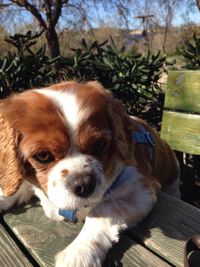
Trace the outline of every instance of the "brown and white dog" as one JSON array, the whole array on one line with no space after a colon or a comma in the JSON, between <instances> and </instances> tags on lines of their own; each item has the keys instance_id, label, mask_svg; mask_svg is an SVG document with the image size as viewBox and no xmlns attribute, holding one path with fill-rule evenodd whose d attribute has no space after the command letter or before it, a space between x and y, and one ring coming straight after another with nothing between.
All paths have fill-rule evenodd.
<instances>
[{"instance_id":1,"label":"brown and white dog","mask_svg":"<svg viewBox=\"0 0 200 267\"><path fill-rule=\"evenodd\" d=\"M34 194L39 197L46 216L58 220L62 220L59 210L71 210L79 220L85 220L85 224L76 239L64 250L56 256L55 267L99 267L113 243L118 241L119 232L137 223L150 212L155 202L158 190L163 189L174 195L178 195L178 180L179 168L174 154L167 144L142 120L127 115L121 103L117 100L97 82L80 83L72 82L65 82L45 88L27 91L17 95L13 95L0 102L0 210L6 210L15 204L20 204L29 200ZM143 134L140 130L150 137L150 144L135 141L133 137L135 133Z\"/></svg>"}]
</instances>

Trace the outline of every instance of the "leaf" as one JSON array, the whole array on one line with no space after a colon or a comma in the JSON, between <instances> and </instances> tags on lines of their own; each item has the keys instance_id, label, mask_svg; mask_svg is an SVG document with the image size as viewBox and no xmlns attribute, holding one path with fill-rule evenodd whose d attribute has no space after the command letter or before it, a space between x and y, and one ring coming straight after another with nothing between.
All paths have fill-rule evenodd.
<instances>
[{"instance_id":1,"label":"leaf","mask_svg":"<svg viewBox=\"0 0 200 267\"><path fill-rule=\"evenodd\" d=\"M83 38L81 42L81 44L84 49L88 49L88 47L85 39Z\"/></svg>"},{"instance_id":2,"label":"leaf","mask_svg":"<svg viewBox=\"0 0 200 267\"><path fill-rule=\"evenodd\" d=\"M3 73L5 69L8 62L8 58L6 57L5 57L2 64L1 69L1 70Z\"/></svg>"}]
</instances>

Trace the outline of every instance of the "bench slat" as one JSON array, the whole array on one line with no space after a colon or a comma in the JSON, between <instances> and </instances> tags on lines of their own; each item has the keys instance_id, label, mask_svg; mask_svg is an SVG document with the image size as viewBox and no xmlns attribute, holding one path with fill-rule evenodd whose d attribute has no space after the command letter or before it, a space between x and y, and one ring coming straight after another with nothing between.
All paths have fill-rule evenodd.
<instances>
[{"instance_id":1,"label":"bench slat","mask_svg":"<svg viewBox=\"0 0 200 267\"><path fill-rule=\"evenodd\" d=\"M120 237L120 242L111 249L107 257L109 263L110 262L114 262L114 258L116 260L121 259L120 261L124 267L159 267L168 267L172 265L170 265L154 255L153 253L134 241L129 236L124 234ZM105 267L108 267L108 264L105 264ZM124 250L125 252L125 257L123 254ZM116 266L121 266L120 264Z\"/></svg>"},{"instance_id":2,"label":"bench slat","mask_svg":"<svg viewBox=\"0 0 200 267\"><path fill-rule=\"evenodd\" d=\"M80 224L75 225L71 223L61 222L58 223L45 217L42 208L36 206L31 208L28 206L21 207L16 207L4 216L5 221L15 234L25 245L31 254L39 263L41 267L54 267L54 258L55 254L64 249L76 236L79 232L81 228ZM170 266L158 258L152 253L140 245L135 243L130 238L123 236L119 244L114 247L107 259L105 266L110 266L116 259L116 255L123 257L120 261L124 264L125 267L140 266L140 267L147 266L157 267L158 266L165 267Z\"/></svg>"},{"instance_id":3,"label":"bench slat","mask_svg":"<svg viewBox=\"0 0 200 267\"><path fill-rule=\"evenodd\" d=\"M142 242L150 249L177 267L183 267L183 257L185 242L191 235L195 234L200 233L200 210L188 204L174 198L164 193L159 196L159 199L154 209L150 215L136 228L131 231L131 235L135 238L137 238Z\"/></svg>"},{"instance_id":4,"label":"bench slat","mask_svg":"<svg viewBox=\"0 0 200 267\"><path fill-rule=\"evenodd\" d=\"M187 70L182 71L180 70L176 71L172 70L174 71L169 71L167 85L167 92L165 98L165 108L172 110L179 110L187 112L194 112L199 113L200 111L200 72L196 71L185 71Z\"/></svg>"},{"instance_id":5,"label":"bench slat","mask_svg":"<svg viewBox=\"0 0 200 267\"><path fill-rule=\"evenodd\" d=\"M75 237L80 228L80 225L74 225L71 223L60 223L52 221L45 217L42 208L38 205L31 207L31 205L26 205L24 206L16 207L4 216L4 220L7 224L12 230L17 237L26 247L35 260L39 263L40 266L54 267L54 257L57 253L65 248Z\"/></svg>"},{"instance_id":6,"label":"bench slat","mask_svg":"<svg viewBox=\"0 0 200 267\"><path fill-rule=\"evenodd\" d=\"M0 266L3 267L33 267L33 266L26 258L8 234L4 228L0 224Z\"/></svg>"},{"instance_id":7,"label":"bench slat","mask_svg":"<svg viewBox=\"0 0 200 267\"><path fill-rule=\"evenodd\" d=\"M200 119L200 115L190 114L179 113L179 112L164 111L163 116L162 125L161 138L162 138L175 150L193 154L200 154Z\"/></svg>"}]
</instances>

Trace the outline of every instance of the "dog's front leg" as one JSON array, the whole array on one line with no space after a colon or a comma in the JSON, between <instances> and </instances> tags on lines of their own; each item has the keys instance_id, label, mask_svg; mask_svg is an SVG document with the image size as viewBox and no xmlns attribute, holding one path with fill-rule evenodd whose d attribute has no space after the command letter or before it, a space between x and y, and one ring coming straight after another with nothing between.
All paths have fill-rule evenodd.
<instances>
[{"instance_id":1,"label":"dog's front leg","mask_svg":"<svg viewBox=\"0 0 200 267\"><path fill-rule=\"evenodd\" d=\"M56 256L56 267L100 267L104 259L106 254L113 244L118 241L120 231L125 230L128 226L135 225L147 215L152 208L154 202L151 193L146 189L143 194L142 192L126 196L126 199L114 200L103 204L93 210L86 218L85 223L81 231L75 240L65 249Z\"/></svg>"},{"instance_id":2,"label":"dog's front leg","mask_svg":"<svg viewBox=\"0 0 200 267\"><path fill-rule=\"evenodd\" d=\"M84 225L81 231L75 240L65 249L56 256L56 267L101 267L101 264L104 259L107 252L111 247L113 243L118 241L118 235L120 230L126 228L126 224L118 224L117 222L110 218L91 217L87 217Z\"/></svg>"}]
</instances>

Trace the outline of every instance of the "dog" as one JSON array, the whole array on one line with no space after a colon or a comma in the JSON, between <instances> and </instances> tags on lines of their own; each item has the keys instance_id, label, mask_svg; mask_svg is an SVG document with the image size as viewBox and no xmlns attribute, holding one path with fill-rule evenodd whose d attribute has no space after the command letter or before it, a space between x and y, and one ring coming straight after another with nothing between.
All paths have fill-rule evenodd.
<instances>
[{"instance_id":1,"label":"dog","mask_svg":"<svg viewBox=\"0 0 200 267\"><path fill-rule=\"evenodd\" d=\"M73 221L85 221L84 226L75 240L55 257L55 267L100 267L108 250L118 241L120 232L137 224L151 211L153 206L156 201L159 190L163 190L177 197L179 193L178 183L179 171L177 160L174 153L170 148L147 123L136 117L128 116L122 103L114 98L110 92L97 82L78 83L74 81L67 81L44 88L29 90L21 93L12 95L0 102L0 210L7 210L15 204L26 202L34 195L38 197L47 217L60 221L66 217Z\"/></svg>"}]
</instances>

